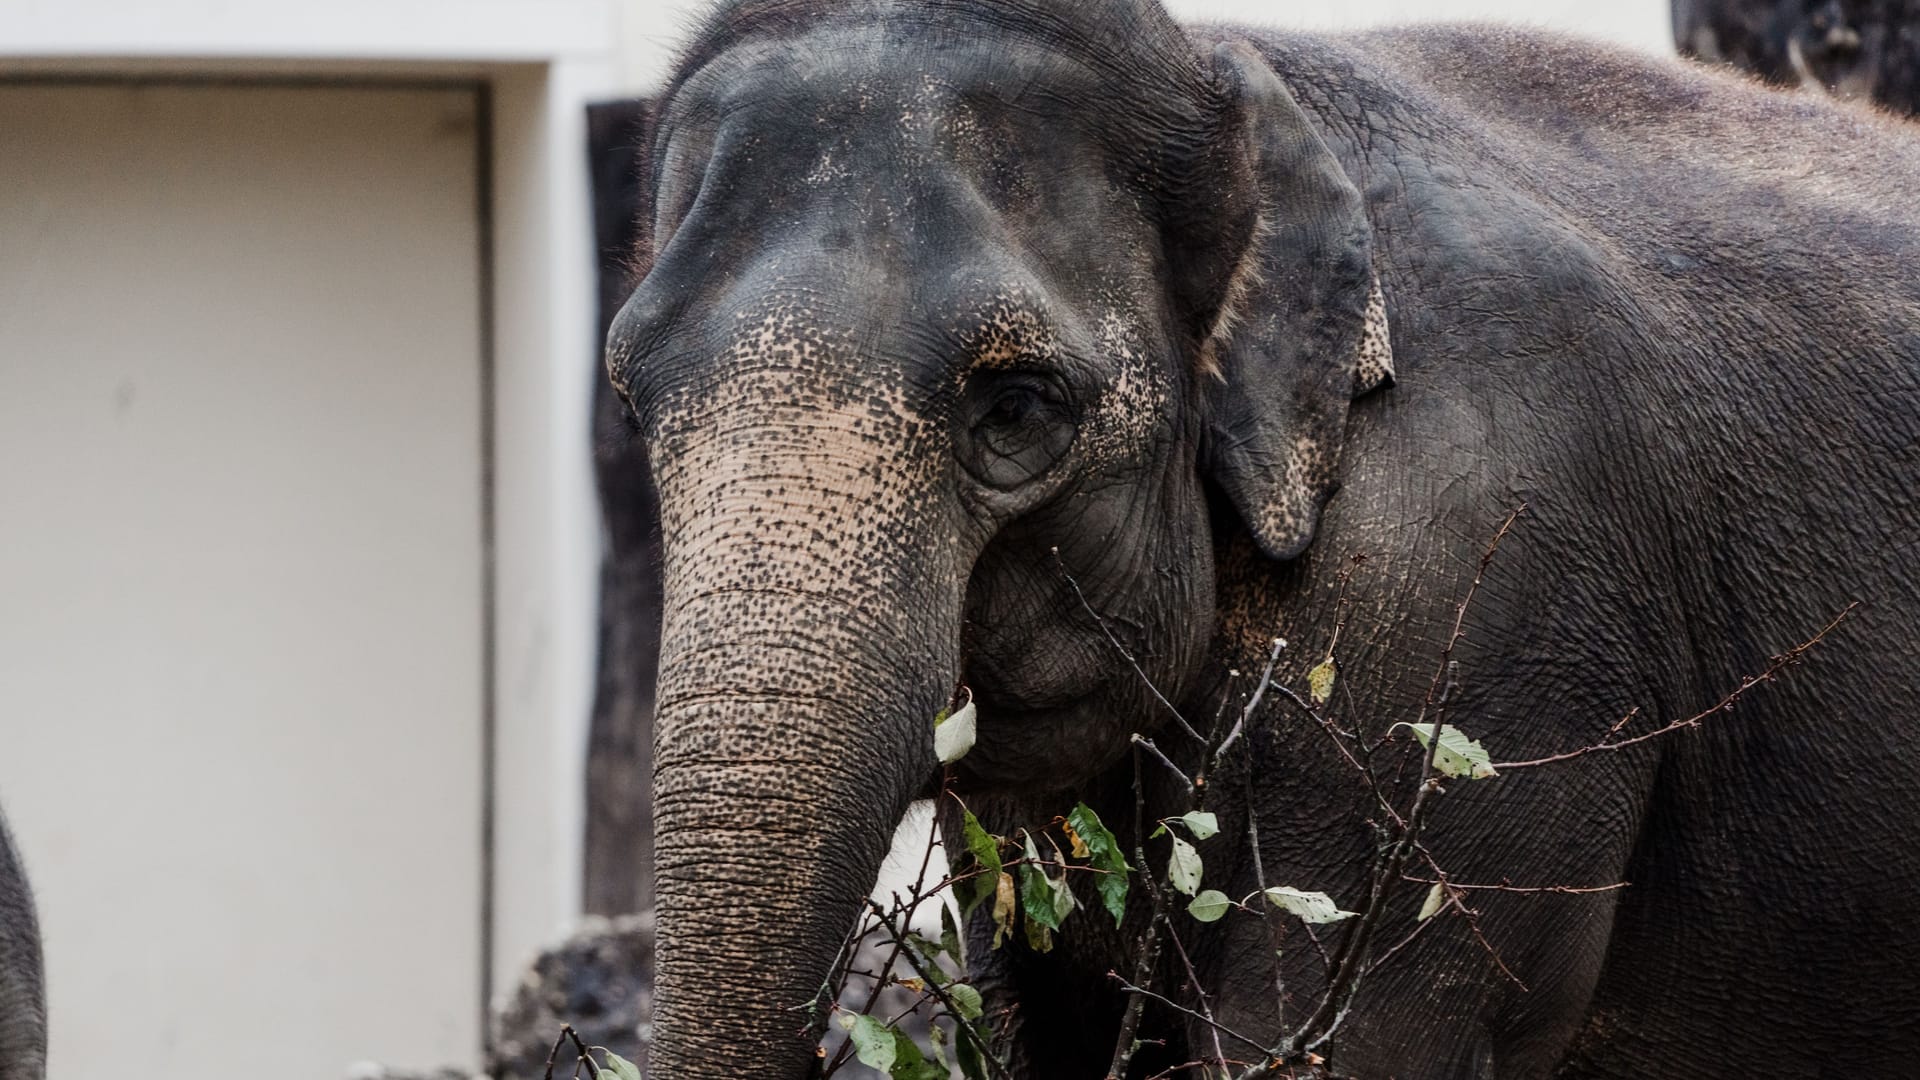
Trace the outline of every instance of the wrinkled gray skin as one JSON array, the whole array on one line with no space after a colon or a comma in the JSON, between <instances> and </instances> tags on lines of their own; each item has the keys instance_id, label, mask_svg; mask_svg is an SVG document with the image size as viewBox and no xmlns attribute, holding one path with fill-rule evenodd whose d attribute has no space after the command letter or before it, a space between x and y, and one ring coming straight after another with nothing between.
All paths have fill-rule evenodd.
<instances>
[{"instance_id":1,"label":"wrinkled gray skin","mask_svg":"<svg viewBox=\"0 0 1920 1080\"><path fill-rule=\"evenodd\" d=\"M1162 691L1190 716L1210 718L1227 668L1253 669L1274 634L1292 639L1279 676L1296 685L1330 640L1336 573L1367 554L1344 629L1338 719L1375 736L1416 713L1480 551L1512 506L1530 509L1493 564L1468 622L1451 716L1509 762L1588 745L1634 706L1642 729L1698 711L1856 599L1863 605L1806 665L1695 731L1451 790L1433 820L1432 852L1461 881L1632 887L1579 895L1479 895L1484 933L1526 990L1497 974L1460 919L1442 920L1367 981L1329 1056L1335 1073L1364 1077L1895 1076L1920 1059L1920 943L1911 912L1920 874L1920 762L1906 733L1920 678L1915 628L1920 486L1920 137L1889 120L1690 67L1524 33L1457 27L1324 38L1216 28L1183 32L1147 2L748 0L717 13L674 76L653 142L650 271L613 326L608 364L647 441L661 498L667 598L657 720L658 984L653 1069L672 1079L800 1077L810 1065L804 1018L908 801L934 784L930 720L963 680L981 702L979 745L961 764L962 792L992 828L1041 825L1085 798L1131 843L1130 732L1194 756L1067 588L1064 567ZM1244 822L1258 812L1266 878L1359 902L1370 851L1365 795L1317 727L1276 708L1213 786L1223 834L1201 845L1209 885L1238 896L1254 888ZM1022 1008L1016 1071L1041 1080L1102 1076L1121 1009L1105 973L1129 966L1139 892L1126 929L1080 915L1052 953L972 950L986 989ZM1265 1041L1278 1032L1264 927L1238 916L1181 930L1222 1021ZM1138 1076L1210 1049L1173 1014L1154 1011ZM1314 1001L1320 964L1295 930L1286 970L1293 1018ZM1383 933L1405 931L1425 889L1408 886ZM1175 804L1149 769L1149 817ZM1387 326L1368 321L1377 278Z\"/></svg>"},{"instance_id":2,"label":"wrinkled gray skin","mask_svg":"<svg viewBox=\"0 0 1920 1080\"><path fill-rule=\"evenodd\" d=\"M0 814L0 1080L42 1080L45 1074L46 1032L41 947L32 895L4 817Z\"/></svg>"}]
</instances>

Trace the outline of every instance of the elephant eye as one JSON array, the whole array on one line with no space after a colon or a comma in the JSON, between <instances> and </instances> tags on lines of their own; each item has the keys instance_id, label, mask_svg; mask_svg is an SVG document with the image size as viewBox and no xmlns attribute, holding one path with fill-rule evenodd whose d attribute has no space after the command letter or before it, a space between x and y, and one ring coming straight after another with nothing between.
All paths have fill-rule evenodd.
<instances>
[{"instance_id":1,"label":"elephant eye","mask_svg":"<svg viewBox=\"0 0 1920 1080\"><path fill-rule=\"evenodd\" d=\"M1064 454L1076 431L1065 392L1049 378L1032 372L982 373L969 381L963 411L967 421L963 461L978 478L992 487L1011 488L1039 476Z\"/></svg>"}]
</instances>

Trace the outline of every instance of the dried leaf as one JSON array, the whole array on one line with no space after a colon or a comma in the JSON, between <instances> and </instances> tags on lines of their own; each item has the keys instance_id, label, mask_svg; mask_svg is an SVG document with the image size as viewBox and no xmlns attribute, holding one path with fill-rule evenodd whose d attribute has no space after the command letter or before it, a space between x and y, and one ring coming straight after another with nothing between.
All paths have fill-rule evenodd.
<instances>
[{"instance_id":1,"label":"dried leaf","mask_svg":"<svg viewBox=\"0 0 1920 1080\"><path fill-rule=\"evenodd\" d=\"M1011 932L1017 907L1013 875L1002 870L995 879L994 898L992 913L995 926L995 931L991 947L998 950L1006 935Z\"/></svg>"},{"instance_id":2,"label":"dried leaf","mask_svg":"<svg viewBox=\"0 0 1920 1080\"><path fill-rule=\"evenodd\" d=\"M1339 909L1336 903L1324 892L1308 892L1281 886L1267 888L1264 893L1273 904L1295 915L1307 923L1320 924L1341 921L1359 913Z\"/></svg>"},{"instance_id":3,"label":"dried leaf","mask_svg":"<svg viewBox=\"0 0 1920 1080\"><path fill-rule=\"evenodd\" d=\"M1069 841L1071 857L1084 859L1089 858L1091 854L1090 850L1075 828L1070 819L1062 822L1063 831Z\"/></svg>"},{"instance_id":4,"label":"dried leaf","mask_svg":"<svg viewBox=\"0 0 1920 1080\"><path fill-rule=\"evenodd\" d=\"M1437 882L1429 890L1421 907L1416 917L1416 921L1423 922L1439 912L1446 903L1446 893L1443 885Z\"/></svg>"},{"instance_id":5,"label":"dried leaf","mask_svg":"<svg viewBox=\"0 0 1920 1080\"><path fill-rule=\"evenodd\" d=\"M1330 699L1336 678L1337 668L1334 659L1330 656L1309 671L1307 678L1311 698L1316 705L1323 705Z\"/></svg>"}]
</instances>

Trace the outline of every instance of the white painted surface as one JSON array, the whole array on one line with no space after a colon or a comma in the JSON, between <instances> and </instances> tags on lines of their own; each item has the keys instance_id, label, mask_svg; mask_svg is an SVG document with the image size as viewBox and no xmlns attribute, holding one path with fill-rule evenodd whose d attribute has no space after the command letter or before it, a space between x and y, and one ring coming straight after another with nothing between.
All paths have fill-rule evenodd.
<instances>
[{"instance_id":1,"label":"white painted surface","mask_svg":"<svg viewBox=\"0 0 1920 1080\"><path fill-rule=\"evenodd\" d=\"M355 1057L416 1064L474 1061L478 1040L481 669L481 336L475 95L470 91L239 87L12 85L0 93L0 516L0 790L39 891L50 971L53 1075L65 1080L273 1075L336 1080Z\"/></svg>"},{"instance_id":2,"label":"white painted surface","mask_svg":"<svg viewBox=\"0 0 1920 1080\"><path fill-rule=\"evenodd\" d=\"M564 56L605 53L609 28L607 0L188 0L3 0L0 4L0 53L24 56L103 56L276 57L485 61L547 60Z\"/></svg>"},{"instance_id":3,"label":"white painted surface","mask_svg":"<svg viewBox=\"0 0 1920 1080\"><path fill-rule=\"evenodd\" d=\"M1169 11L1183 21L1224 21L1318 29L1351 29L1420 21L1495 21L1555 28L1661 54L1673 52L1667 0L1612 0L1608 4L1585 0L1287 0L1164 0ZM663 81L675 51L698 25L701 16L713 6L708 0L614 0L619 30L621 84L634 93L650 91Z\"/></svg>"},{"instance_id":4,"label":"white painted surface","mask_svg":"<svg viewBox=\"0 0 1920 1080\"><path fill-rule=\"evenodd\" d=\"M504 70L494 78L497 437L499 747L495 770L497 867L493 986L508 993L535 952L575 927L580 911L585 759L595 660L600 523L590 469L592 380L602 377L596 328L597 284L585 142L585 103L609 95L610 63L584 59Z\"/></svg>"},{"instance_id":5,"label":"white painted surface","mask_svg":"<svg viewBox=\"0 0 1920 1080\"><path fill-rule=\"evenodd\" d=\"M374 82L393 79L482 81L493 91L492 222L495 275L490 297L495 356L496 679L498 711L492 985L504 993L537 948L572 927L578 916L585 744L592 685L599 523L591 488L590 395L599 346L593 331L595 258L583 130L585 105L612 95L613 0L53 0L0 0L0 75L259 77ZM322 199L309 219L312 228L352 227L350 216L321 222ZM456 1000L461 1008L478 999L479 980L469 980ZM403 259L406 233L386 237ZM163 566L173 553L155 549L148 557ZM369 1043L357 1056L376 1057L381 1044Z\"/></svg>"}]
</instances>

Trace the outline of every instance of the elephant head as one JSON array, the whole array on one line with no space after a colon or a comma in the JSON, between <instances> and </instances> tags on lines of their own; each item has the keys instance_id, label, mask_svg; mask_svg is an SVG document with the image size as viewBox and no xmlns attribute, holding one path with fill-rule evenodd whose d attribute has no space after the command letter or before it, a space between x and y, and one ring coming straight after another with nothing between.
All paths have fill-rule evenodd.
<instances>
[{"instance_id":1,"label":"elephant head","mask_svg":"<svg viewBox=\"0 0 1920 1080\"><path fill-rule=\"evenodd\" d=\"M907 804L936 778L932 720L963 680L980 702L978 745L959 765L965 785L1068 787L1112 763L1156 716L1150 692L1105 635L1111 631L1161 692L1173 699L1197 686L1214 623L1214 531L1244 527L1274 559L1300 553L1333 486L1348 400L1388 377L1383 314L1360 197L1273 70L1244 46L1201 47L1149 1L963 3L946 0L744 0L722 8L684 57L657 114L648 272L609 333L609 370L648 444L662 509L666 602L657 713L655 786L659 923L655 1071L672 1078L797 1076L806 1070L806 1018Z\"/></svg>"}]
</instances>

